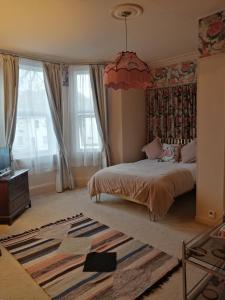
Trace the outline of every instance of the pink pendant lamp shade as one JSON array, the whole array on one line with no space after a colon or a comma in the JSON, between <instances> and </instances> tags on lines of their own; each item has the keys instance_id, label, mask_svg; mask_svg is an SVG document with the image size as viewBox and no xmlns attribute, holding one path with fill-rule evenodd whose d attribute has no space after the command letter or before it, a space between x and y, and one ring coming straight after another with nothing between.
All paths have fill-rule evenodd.
<instances>
[{"instance_id":1,"label":"pink pendant lamp shade","mask_svg":"<svg viewBox=\"0 0 225 300\"><path fill-rule=\"evenodd\" d=\"M145 89L150 86L150 70L147 64L140 59L138 57L135 52L127 51L127 18L131 19L140 15L143 13L143 8L139 5L133 3L131 4L122 4L114 7L111 13L112 17L116 19L125 21L125 33L126 51L120 52L117 56L114 62L109 64L105 67L104 74L104 84L108 87L110 87L116 90L121 89L127 90L132 88L137 89Z\"/></svg>"},{"instance_id":2,"label":"pink pendant lamp shade","mask_svg":"<svg viewBox=\"0 0 225 300\"><path fill-rule=\"evenodd\" d=\"M104 72L104 84L108 87L110 87L116 90L121 89L127 90L132 88L137 89L145 89L149 87L150 75L150 70L147 64L138 58L135 52L126 51L118 53L116 60L112 63L107 65Z\"/></svg>"}]
</instances>

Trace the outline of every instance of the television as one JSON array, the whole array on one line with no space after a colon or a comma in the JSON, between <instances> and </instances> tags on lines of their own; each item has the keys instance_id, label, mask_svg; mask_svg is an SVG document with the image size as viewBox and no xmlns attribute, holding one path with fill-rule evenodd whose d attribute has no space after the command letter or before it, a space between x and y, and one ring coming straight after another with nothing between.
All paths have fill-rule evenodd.
<instances>
[{"instance_id":1,"label":"television","mask_svg":"<svg viewBox=\"0 0 225 300\"><path fill-rule=\"evenodd\" d=\"M8 147L0 147L0 173L4 173L5 171L10 170L11 165L10 152Z\"/></svg>"}]
</instances>

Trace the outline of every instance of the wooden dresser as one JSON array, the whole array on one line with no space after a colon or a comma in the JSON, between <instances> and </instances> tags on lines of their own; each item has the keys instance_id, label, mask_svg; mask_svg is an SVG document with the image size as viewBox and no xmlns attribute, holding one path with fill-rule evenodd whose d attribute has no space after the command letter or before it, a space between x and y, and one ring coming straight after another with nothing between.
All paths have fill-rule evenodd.
<instances>
[{"instance_id":1,"label":"wooden dresser","mask_svg":"<svg viewBox=\"0 0 225 300\"><path fill-rule=\"evenodd\" d=\"M27 207L31 207L31 202L29 193L28 176L28 171L30 171L26 169L24 170L18 170L14 171L9 175L4 177L0 177L0 223L4 223L11 224L15 217L22 213Z\"/></svg>"}]
</instances>

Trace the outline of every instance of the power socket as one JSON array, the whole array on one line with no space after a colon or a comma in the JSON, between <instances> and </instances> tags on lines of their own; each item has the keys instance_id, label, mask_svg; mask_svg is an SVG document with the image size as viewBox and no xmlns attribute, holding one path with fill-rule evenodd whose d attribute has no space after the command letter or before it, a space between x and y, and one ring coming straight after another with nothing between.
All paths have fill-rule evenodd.
<instances>
[{"instance_id":1,"label":"power socket","mask_svg":"<svg viewBox=\"0 0 225 300\"><path fill-rule=\"evenodd\" d=\"M208 217L212 219L215 219L216 217L216 212L213 210L209 210L208 213Z\"/></svg>"}]
</instances>

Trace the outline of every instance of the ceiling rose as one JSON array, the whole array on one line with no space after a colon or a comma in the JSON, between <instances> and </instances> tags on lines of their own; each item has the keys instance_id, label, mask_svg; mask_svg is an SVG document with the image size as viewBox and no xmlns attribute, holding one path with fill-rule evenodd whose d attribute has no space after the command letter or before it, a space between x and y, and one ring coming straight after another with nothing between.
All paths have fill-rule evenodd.
<instances>
[{"instance_id":1,"label":"ceiling rose","mask_svg":"<svg viewBox=\"0 0 225 300\"><path fill-rule=\"evenodd\" d=\"M115 6L111 11L111 16L116 19L120 20L124 20L124 12L129 12L129 19L137 17L143 14L143 9L140 5L134 4L122 4Z\"/></svg>"}]
</instances>

